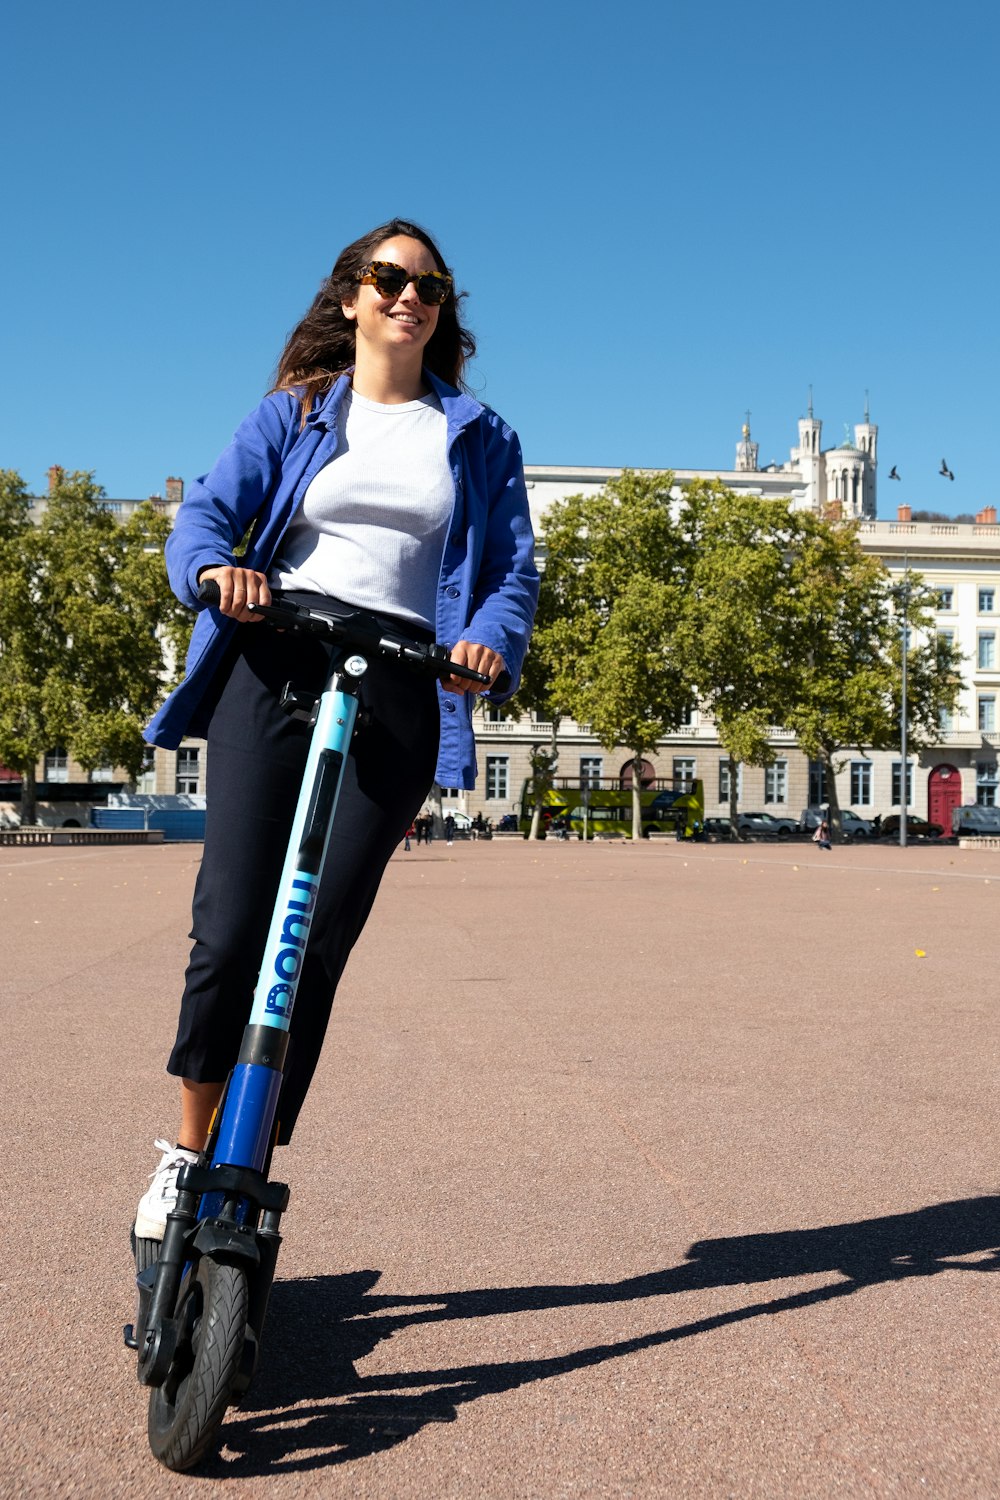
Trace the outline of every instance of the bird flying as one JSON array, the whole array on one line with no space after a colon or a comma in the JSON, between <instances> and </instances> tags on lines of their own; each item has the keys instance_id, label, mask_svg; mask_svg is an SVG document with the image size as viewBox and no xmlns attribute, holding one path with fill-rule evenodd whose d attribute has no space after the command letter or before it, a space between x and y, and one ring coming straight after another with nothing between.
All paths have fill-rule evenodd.
<instances>
[{"instance_id":1,"label":"bird flying","mask_svg":"<svg viewBox=\"0 0 1000 1500\"><path fill-rule=\"evenodd\" d=\"M938 473L943 477L947 477L948 479L953 481L955 477L953 473L948 467L945 459L943 458L941 462L941 467Z\"/></svg>"},{"instance_id":2,"label":"bird flying","mask_svg":"<svg viewBox=\"0 0 1000 1500\"><path fill-rule=\"evenodd\" d=\"M888 477L891 480L900 480L901 478L898 473L895 464L891 470Z\"/></svg>"}]
</instances>

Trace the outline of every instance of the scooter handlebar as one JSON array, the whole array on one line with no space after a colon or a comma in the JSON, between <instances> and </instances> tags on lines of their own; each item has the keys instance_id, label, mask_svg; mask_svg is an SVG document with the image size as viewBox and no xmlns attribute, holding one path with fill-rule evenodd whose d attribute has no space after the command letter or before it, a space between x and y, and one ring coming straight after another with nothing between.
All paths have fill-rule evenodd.
<instances>
[{"instance_id":1,"label":"scooter handlebar","mask_svg":"<svg viewBox=\"0 0 1000 1500\"><path fill-rule=\"evenodd\" d=\"M282 629L317 633L348 647L354 647L360 651L374 651L383 656L404 660L441 678L453 676L488 687L492 683L489 677L449 658L447 648L436 643L429 644L386 632L379 621L372 615L356 609L346 616L331 614L317 607L298 605L275 596L271 605L248 604L247 609ZM203 603L216 608L221 602L221 593L216 579L204 579L199 583L198 596Z\"/></svg>"}]
</instances>

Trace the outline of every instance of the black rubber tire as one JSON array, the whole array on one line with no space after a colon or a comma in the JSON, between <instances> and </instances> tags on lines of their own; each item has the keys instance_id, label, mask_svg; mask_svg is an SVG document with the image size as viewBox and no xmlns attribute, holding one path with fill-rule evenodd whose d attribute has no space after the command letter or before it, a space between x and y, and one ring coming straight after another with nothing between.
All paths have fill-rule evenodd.
<instances>
[{"instance_id":1,"label":"black rubber tire","mask_svg":"<svg viewBox=\"0 0 1000 1500\"><path fill-rule=\"evenodd\" d=\"M178 1312L185 1330L166 1381L151 1391L148 1418L148 1434L151 1451L169 1469L182 1472L196 1465L212 1448L232 1396L234 1382L240 1372L248 1309L248 1289L244 1270L203 1257L181 1287Z\"/></svg>"},{"instance_id":2,"label":"black rubber tire","mask_svg":"<svg viewBox=\"0 0 1000 1500\"><path fill-rule=\"evenodd\" d=\"M131 1238L132 1249L135 1261L135 1267L137 1275L144 1271L158 1260L161 1246L161 1240L141 1239L136 1237L133 1230Z\"/></svg>"}]
</instances>

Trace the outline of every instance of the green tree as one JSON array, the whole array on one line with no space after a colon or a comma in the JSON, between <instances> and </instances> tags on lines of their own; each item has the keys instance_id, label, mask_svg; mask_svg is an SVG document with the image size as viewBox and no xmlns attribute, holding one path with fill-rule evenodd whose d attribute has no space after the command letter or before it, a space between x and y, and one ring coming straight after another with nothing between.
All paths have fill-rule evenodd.
<instances>
[{"instance_id":1,"label":"green tree","mask_svg":"<svg viewBox=\"0 0 1000 1500\"><path fill-rule=\"evenodd\" d=\"M732 837L737 837L738 769L741 763L765 767L774 761L771 726L784 723L795 694L791 557L799 526L786 503L735 493L716 480L697 480L687 487L685 519L693 545L690 585L677 638L678 646L694 678L699 704L712 714L729 766L729 806Z\"/></svg>"},{"instance_id":2,"label":"green tree","mask_svg":"<svg viewBox=\"0 0 1000 1500\"><path fill-rule=\"evenodd\" d=\"M105 494L88 473L59 473L38 523L31 522L23 482L13 473L0 477L0 759L23 777L22 818L28 824L36 818L35 764L49 749L62 744L88 771L102 764L122 765L133 779L139 774L145 756L141 728L182 656L189 629L188 617L169 590L162 552L171 524L150 505L140 506L124 526L101 505Z\"/></svg>"},{"instance_id":3,"label":"green tree","mask_svg":"<svg viewBox=\"0 0 1000 1500\"><path fill-rule=\"evenodd\" d=\"M591 726L604 748L627 745L633 759L633 837L641 836L641 762L664 735L679 726L692 699L692 680L673 642L682 613L691 555L690 539L678 523L672 473L642 474L626 470L591 497L573 496L552 505L541 522L545 559L539 615L529 660L527 693L555 719L563 713Z\"/></svg>"},{"instance_id":4,"label":"green tree","mask_svg":"<svg viewBox=\"0 0 1000 1500\"><path fill-rule=\"evenodd\" d=\"M898 610L898 593L883 562L864 553L855 527L805 514L799 518L799 534L791 562L790 594L793 611L793 658L798 678L793 705L783 714L785 725L796 733L802 751L824 767L833 833L839 837L840 812L834 774L843 767L842 750L889 750L900 743L903 632ZM940 714L954 708L959 689L960 651L933 631L936 594L916 573L906 577L908 632L907 668L908 740L913 749L934 741L939 731Z\"/></svg>"},{"instance_id":5,"label":"green tree","mask_svg":"<svg viewBox=\"0 0 1000 1500\"><path fill-rule=\"evenodd\" d=\"M569 685L573 680L570 646L572 637L570 605L562 582L573 582L570 560L573 552L572 528L566 528L567 547L558 544L550 565L543 566L532 640L517 694L505 710L517 719L527 710L538 720L550 725L548 745L534 744L530 752L531 772L528 791L532 801L532 815L528 838L540 838L545 795L552 787L558 767L558 735L562 718L569 713ZM564 502L571 514L575 512L574 502Z\"/></svg>"}]
</instances>

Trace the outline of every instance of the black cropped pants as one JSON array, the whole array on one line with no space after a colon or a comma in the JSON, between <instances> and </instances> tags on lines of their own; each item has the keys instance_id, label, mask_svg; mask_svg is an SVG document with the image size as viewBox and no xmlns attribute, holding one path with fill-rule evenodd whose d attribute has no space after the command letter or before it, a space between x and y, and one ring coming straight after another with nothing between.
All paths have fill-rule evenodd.
<instances>
[{"instance_id":1,"label":"black cropped pants","mask_svg":"<svg viewBox=\"0 0 1000 1500\"><path fill-rule=\"evenodd\" d=\"M204 851L193 900L193 939L177 1033L166 1071L198 1083L223 1081L236 1062L251 1004L312 732L278 706L286 683L319 693L328 671L330 649L319 637L277 632L265 623L241 626L212 687L217 699L207 735L207 812ZM425 799L433 778L438 747L439 717L435 680L402 664L373 656L361 684L359 723L345 766L341 795L294 1009L279 1109L281 1144L288 1141L315 1070L341 973L371 910L386 864ZM420 630L386 619L403 634L420 636Z\"/></svg>"}]
</instances>

